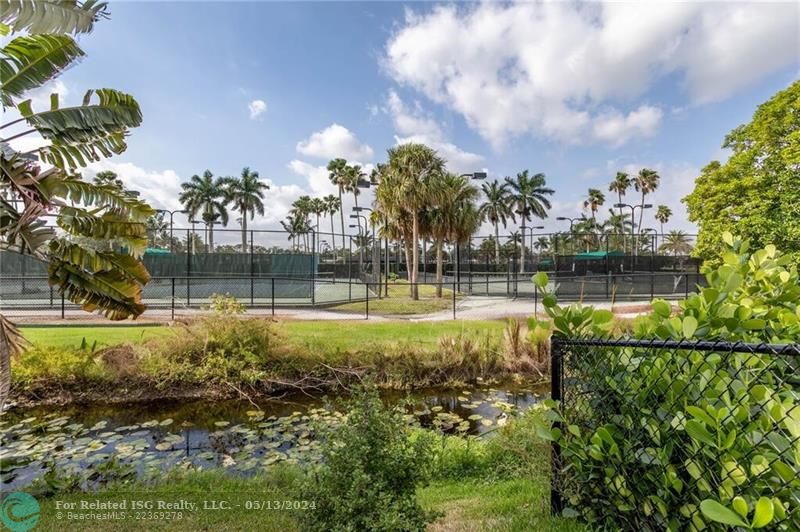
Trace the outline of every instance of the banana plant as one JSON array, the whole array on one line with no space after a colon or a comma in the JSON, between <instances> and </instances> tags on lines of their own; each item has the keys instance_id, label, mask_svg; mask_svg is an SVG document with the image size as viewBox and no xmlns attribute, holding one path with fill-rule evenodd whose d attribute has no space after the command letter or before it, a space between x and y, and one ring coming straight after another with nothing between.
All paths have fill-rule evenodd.
<instances>
[{"instance_id":1,"label":"banana plant","mask_svg":"<svg viewBox=\"0 0 800 532\"><path fill-rule=\"evenodd\" d=\"M93 0L81 2L74 0L0 0L0 35L11 35L11 39L0 51L0 101L4 116L19 116L0 125L0 250L29 254L47 263L49 283L68 299L89 312L98 312L113 320L135 318L145 310L142 300L142 289L150 278L141 260L147 241L145 222L155 211L132 193L111 185L83 181L77 171L88 164L124 152L129 129L141 124L142 116L138 103L131 95L107 88L87 91L80 105L63 106L57 93L51 94L48 108L36 109L26 94L51 82L85 55L72 35L90 32L96 22L108 16L106 3ZM0 315L0 412L5 406L11 385L11 356L24 349L24 338L10 321ZM14 140L37 134L43 145L29 152L12 148ZM47 216L55 220L55 225L45 223Z\"/></svg>"}]
</instances>

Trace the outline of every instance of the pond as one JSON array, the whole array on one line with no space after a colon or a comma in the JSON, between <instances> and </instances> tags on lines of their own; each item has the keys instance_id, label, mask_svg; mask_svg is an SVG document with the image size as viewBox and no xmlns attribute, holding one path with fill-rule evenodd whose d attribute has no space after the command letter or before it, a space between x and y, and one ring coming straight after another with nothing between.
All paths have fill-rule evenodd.
<instances>
[{"instance_id":1,"label":"pond","mask_svg":"<svg viewBox=\"0 0 800 532\"><path fill-rule=\"evenodd\" d=\"M341 399L298 393L263 401L160 401L147 403L29 408L7 412L0 417L0 490L24 488L37 479L46 479L48 484L68 483L88 489L114 476L153 475L172 467L226 468L235 474L252 475L267 466L280 462L297 463L319 461L319 443L314 437L315 431L342 421ZM384 399L391 403L405 402L408 422L450 434L479 437L486 436L505 423L508 416L525 410L543 398L549 385L523 386L510 383L467 385L456 389L426 389L410 393L384 392Z\"/></svg>"}]
</instances>

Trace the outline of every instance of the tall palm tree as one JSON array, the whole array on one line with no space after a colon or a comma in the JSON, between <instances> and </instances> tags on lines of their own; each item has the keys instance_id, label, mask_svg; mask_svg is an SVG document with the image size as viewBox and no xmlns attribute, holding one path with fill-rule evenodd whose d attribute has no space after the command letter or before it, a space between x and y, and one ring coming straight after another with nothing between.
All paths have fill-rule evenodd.
<instances>
[{"instance_id":1,"label":"tall palm tree","mask_svg":"<svg viewBox=\"0 0 800 532\"><path fill-rule=\"evenodd\" d=\"M638 231L641 233L644 208L646 197L649 194L653 192L658 188L660 177L656 171L651 169L642 168L634 179L634 186L635 190L641 193L640 216L638 223Z\"/></svg>"},{"instance_id":2,"label":"tall palm tree","mask_svg":"<svg viewBox=\"0 0 800 532\"><path fill-rule=\"evenodd\" d=\"M311 197L307 195L303 195L293 202L290 212L292 214L295 225L295 233L303 235L304 249L308 251L308 234L311 229L309 217L312 212L312 201Z\"/></svg>"},{"instance_id":3,"label":"tall palm tree","mask_svg":"<svg viewBox=\"0 0 800 532\"><path fill-rule=\"evenodd\" d=\"M683 231L679 230L673 230L664 236L664 241L658 250L677 256L680 255L689 255L693 248L689 235Z\"/></svg>"},{"instance_id":4,"label":"tall palm tree","mask_svg":"<svg viewBox=\"0 0 800 532\"><path fill-rule=\"evenodd\" d=\"M345 182L344 191L352 194L354 198L354 205L358 208L358 197L361 192L359 185L360 185L366 181L366 174L362 169L360 165L347 165L345 169ZM361 231L361 218L356 218L359 231Z\"/></svg>"},{"instance_id":5,"label":"tall palm tree","mask_svg":"<svg viewBox=\"0 0 800 532\"><path fill-rule=\"evenodd\" d=\"M247 219L249 214L251 221L257 212L262 217L265 213L263 202L265 191L270 189L269 185L261 181L257 171L251 171L249 167L244 167L239 178L228 177L223 179L225 189L224 193L227 201L233 204L234 208L241 214L241 248L244 253L247 248Z\"/></svg>"},{"instance_id":6,"label":"tall palm tree","mask_svg":"<svg viewBox=\"0 0 800 532\"><path fill-rule=\"evenodd\" d=\"M610 184L608 190L617 194L618 196L618 203L622 203L623 198L632 185L632 181L627 173L623 172L617 172L615 178ZM622 215L622 207L619 207L619 214Z\"/></svg>"},{"instance_id":7,"label":"tall palm tree","mask_svg":"<svg viewBox=\"0 0 800 532\"><path fill-rule=\"evenodd\" d=\"M511 190L515 212L521 216L521 231L524 239L526 223L533 216L543 219L547 217L547 211L552 207L547 196L553 195L554 191L546 186L545 174L539 173L531 176L527 169L517 174L515 180L507 176L505 180ZM524 271L524 244L520 251L520 271Z\"/></svg>"},{"instance_id":8,"label":"tall palm tree","mask_svg":"<svg viewBox=\"0 0 800 532\"><path fill-rule=\"evenodd\" d=\"M449 172L442 174L436 174L431 177L430 188L437 192L432 206L425 211L425 223L434 242L436 253L436 296L441 298L442 292L443 264L443 245L448 241L456 245L462 244L475 230L478 223L473 220L481 218L474 204L478 197L478 189L470 184L468 180L464 177Z\"/></svg>"},{"instance_id":9,"label":"tall palm tree","mask_svg":"<svg viewBox=\"0 0 800 532\"><path fill-rule=\"evenodd\" d=\"M315 215L316 224L314 228L315 242L316 247L320 245L319 230L320 232L320 217L327 212L327 203L321 198L311 198L309 206L310 213Z\"/></svg>"},{"instance_id":10,"label":"tall palm tree","mask_svg":"<svg viewBox=\"0 0 800 532\"><path fill-rule=\"evenodd\" d=\"M515 221L514 213L512 207L513 198L511 194L507 183L500 183L496 180L488 183L483 183L481 189L485 197L485 200L480 207L479 212L482 218L493 224L495 232L494 242L495 258L496 264L500 265L499 224L502 223L503 227L506 228L508 219Z\"/></svg>"},{"instance_id":11,"label":"tall palm tree","mask_svg":"<svg viewBox=\"0 0 800 532\"><path fill-rule=\"evenodd\" d=\"M332 194L326 196L323 198L326 208L326 213L330 216L331 234L331 246L335 258L336 256L335 232L334 223L334 216L341 208L341 200Z\"/></svg>"},{"instance_id":12,"label":"tall palm tree","mask_svg":"<svg viewBox=\"0 0 800 532\"><path fill-rule=\"evenodd\" d=\"M332 183L338 187L338 193L339 207L342 235L342 249L346 249L345 235L344 214L342 204L342 196L348 181L347 169L348 165L346 160L341 158L335 158L328 163L327 168L329 174L329 178Z\"/></svg>"},{"instance_id":13,"label":"tall palm tree","mask_svg":"<svg viewBox=\"0 0 800 532\"><path fill-rule=\"evenodd\" d=\"M419 298L417 284L419 259L420 215L423 208L429 203L432 191L429 185L431 177L444 172L445 161L434 150L422 144L408 143L388 149L388 169L378 187L381 196L380 203L387 211L388 216L398 221L402 219L405 211L410 219L411 239L406 242L407 255L410 255L409 275L411 296L415 300Z\"/></svg>"},{"instance_id":14,"label":"tall palm tree","mask_svg":"<svg viewBox=\"0 0 800 532\"><path fill-rule=\"evenodd\" d=\"M658 205L657 210L655 214L655 218L660 224L661 228L661 232L662 238L664 235L664 224L668 223L673 214L671 210L668 206L664 205Z\"/></svg>"},{"instance_id":15,"label":"tall palm tree","mask_svg":"<svg viewBox=\"0 0 800 532\"><path fill-rule=\"evenodd\" d=\"M605 201L605 196L599 189L591 188L588 191L587 199L583 203L583 208L589 208L591 212L592 219L596 221L596 214L598 209L603 205Z\"/></svg>"},{"instance_id":16,"label":"tall palm tree","mask_svg":"<svg viewBox=\"0 0 800 532\"><path fill-rule=\"evenodd\" d=\"M223 178L215 178L209 170L205 170L202 177L194 174L189 181L181 184L182 191L178 198L188 213L190 219L195 217L199 214L206 225L208 232L208 243L209 251L213 252L214 247L213 234L213 227L217 220L221 221L224 227L228 222L228 212L226 206L225 189L226 183Z\"/></svg>"}]
</instances>

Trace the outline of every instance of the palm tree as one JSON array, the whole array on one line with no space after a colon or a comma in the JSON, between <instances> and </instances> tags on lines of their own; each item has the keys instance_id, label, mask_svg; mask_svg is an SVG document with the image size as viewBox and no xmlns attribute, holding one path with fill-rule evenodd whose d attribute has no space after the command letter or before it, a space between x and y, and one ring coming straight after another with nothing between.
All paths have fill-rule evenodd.
<instances>
[{"instance_id":1,"label":"palm tree","mask_svg":"<svg viewBox=\"0 0 800 532\"><path fill-rule=\"evenodd\" d=\"M347 165L345 169L345 176L344 191L352 193L354 198L354 205L358 208L358 197L360 194L360 190L359 186L366 180L366 173L364 173L360 165ZM361 231L361 218L356 218L359 231Z\"/></svg>"},{"instance_id":2,"label":"palm tree","mask_svg":"<svg viewBox=\"0 0 800 532\"><path fill-rule=\"evenodd\" d=\"M673 213L669 207L665 205L658 205L657 210L655 214L655 218L660 224L661 228L661 232L662 238L664 235L664 224L667 224Z\"/></svg>"},{"instance_id":3,"label":"palm tree","mask_svg":"<svg viewBox=\"0 0 800 532\"><path fill-rule=\"evenodd\" d=\"M331 232L331 246L335 258L336 256L335 231L334 224L334 216L341 208L341 200L332 194L324 197L323 199L326 208L325 212L330 216Z\"/></svg>"},{"instance_id":4,"label":"palm tree","mask_svg":"<svg viewBox=\"0 0 800 532\"><path fill-rule=\"evenodd\" d=\"M540 173L530 176L527 169L517 174L516 179L506 177L505 181L510 188L516 213L521 216L521 230L524 237L526 222L531 220L531 216L535 216L541 219L547 218L547 211L552 207L547 197L555 192L546 186L545 174ZM520 271L524 271L524 244L520 251Z\"/></svg>"},{"instance_id":5,"label":"palm tree","mask_svg":"<svg viewBox=\"0 0 800 532\"><path fill-rule=\"evenodd\" d=\"M436 296L441 298L442 292L443 264L443 248L446 241L459 245L473 233L479 224L474 222L473 218L480 218L474 204L478 197L478 189L471 185L467 179L450 172L431 176L430 188L435 191L434 205L425 211L425 223L434 242L436 253Z\"/></svg>"},{"instance_id":6,"label":"palm tree","mask_svg":"<svg viewBox=\"0 0 800 532\"><path fill-rule=\"evenodd\" d=\"M683 256L690 254L693 248L688 234L680 230L673 230L664 236L664 241L659 248L660 251L670 253L674 256L682 255Z\"/></svg>"},{"instance_id":7,"label":"palm tree","mask_svg":"<svg viewBox=\"0 0 800 532\"><path fill-rule=\"evenodd\" d=\"M345 234L344 215L342 205L342 196L348 181L347 169L348 165L346 160L341 158L337 158L330 161L327 166L330 181L337 186L338 190L339 209L340 215L342 234L342 249L346 249Z\"/></svg>"},{"instance_id":8,"label":"palm tree","mask_svg":"<svg viewBox=\"0 0 800 532\"><path fill-rule=\"evenodd\" d=\"M82 105L60 108L58 94L53 94L48 109L34 110L31 105L30 92L51 82L85 55L71 35L91 32L94 23L108 16L106 2L65 2L38 7L30 3L5 3L2 10L3 30L10 33L1 50L0 104L3 109L17 109L21 118L0 124L0 250L28 254L48 264L48 282L59 294L82 307L86 312L98 312L115 321L143 314L142 289L150 278L140 259L147 245L146 221L156 212L132 194L117 187L84 181L77 175L78 169L102 158L125 152L129 130L140 125L142 118L140 107L133 97L112 89L102 89L86 92ZM11 386L11 356L22 351L24 339L16 326L0 314L0 413L4 410ZM24 153L11 147L8 142L36 132L49 144ZM42 215L55 214L60 233L46 225ZM11 134L7 128L18 124L26 124L21 132ZM111 239L120 244L108 250L103 244ZM46 170L34 161L37 157L49 166Z\"/></svg>"},{"instance_id":9,"label":"palm tree","mask_svg":"<svg viewBox=\"0 0 800 532\"><path fill-rule=\"evenodd\" d=\"M179 200L192 219L201 213L201 219L205 222L208 232L208 245L210 253L214 250L213 227L217 220L221 221L224 227L228 222L228 213L225 199L226 181L222 178L215 178L209 170L205 170L202 177L195 174L191 177L189 182L182 183L181 187L183 191L179 196Z\"/></svg>"},{"instance_id":10,"label":"palm tree","mask_svg":"<svg viewBox=\"0 0 800 532\"><path fill-rule=\"evenodd\" d=\"M251 221L257 212L262 217L265 212L263 202L264 192L270 188L266 183L261 182L257 171L251 171L248 167L244 167L239 178L223 178L225 199L234 205L241 215L241 239L242 253L247 250L247 218L249 213Z\"/></svg>"},{"instance_id":11,"label":"palm tree","mask_svg":"<svg viewBox=\"0 0 800 532\"><path fill-rule=\"evenodd\" d=\"M641 232L642 228L642 223L645 201L647 195L653 192L658 188L660 177L656 171L650 169L642 168L634 180L634 188L641 193L640 216L638 223L638 231Z\"/></svg>"},{"instance_id":12,"label":"palm tree","mask_svg":"<svg viewBox=\"0 0 800 532\"><path fill-rule=\"evenodd\" d=\"M605 196L599 189L591 188L588 191L588 197L583 203L583 208L589 208L591 212L592 219L596 221L596 213L599 208L603 205L605 201Z\"/></svg>"},{"instance_id":13,"label":"palm tree","mask_svg":"<svg viewBox=\"0 0 800 532\"><path fill-rule=\"evenodd\" d=\"M486 199L480 207L479 212L482 218L492 223L495 231L494 243L496 264L500 265L499 223L502 223L503 227L506 228L508 219L515 221L514 213L511 204L513 200L507 183L500 183L496 180L489 183L483 183L481 189Z\"/></svg>"},{"instance_id":14,"label":"palm tree","mask_svg":"<svg viewBox=\"0 0 800 532\"><path fill-rule=\"evenodd\" d=\"M429 201L432 192L429 183L432 176L443 173L445 162L434 150L422 144L408 143L388 149L388 168L378 188L382 189L380 203L387 211L388 218L393 219L398 222L405 216L404 210L410 219L411 239L406 241L407 258L411 259L409 267L410 287L412 299L418 299L418 289L417 285L419 260L420 214L422 210Z\"/></svg>"},{"instance_id":15,"label":"palm tree","mask_svg":"<svg viewBox=\"0 0 800 532\"><path fill-rule=\"evenodd\" d=\"M617 172L615 178L610 184L608 190L611 192L617 193L618 197L618 203L621 204L623 196L624 197L631 186L632 182L628 174L624 172ZM619 207L619 214L622 215L622 207Z\"/></svg>"},{"instance_id":16,"label":"palm tree","mask_svg":"<svg viewBox=\"0 0 800 532\"><path fill-rule=\"evenodd\" d=\"M303 195L293 202L290 212L293 216L295 223L294 229L296 234L303 234L304 250L308 251L308 233L311 227L309 217L312 212L312 201L311 197L307 195Z\"/></svg>"}]
</instances>

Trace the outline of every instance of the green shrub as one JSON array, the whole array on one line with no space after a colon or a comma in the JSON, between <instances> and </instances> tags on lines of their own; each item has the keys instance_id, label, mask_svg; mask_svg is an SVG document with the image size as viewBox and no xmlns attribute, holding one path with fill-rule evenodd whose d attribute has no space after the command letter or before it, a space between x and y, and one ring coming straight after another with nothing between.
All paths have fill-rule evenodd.
<instances>
[{"instance_id":1,"label":"green shrub","mask_svg":"<svg viewBox=\"0 0 800 532\"><path fill-rule=\"evenodd\" d=\"M432 457L431 439L419 432L412 438L401 409L385 407L376 391L364 388L357 391L350 402L346 421L328 432L323 443L323 464L307 484L303 498L316 501L316 511L301 514L303 529L314 531L422 531L435 516L421 508L416 499L416 491L429 477Z\"/></svg>"},{"instance_id":2,"label":"green shrub","mask_svg":"<svg viewBox=\"0 0 800 532\"><path fill-rule=\"evenodd\" d=\"M542 431L544 435L561 443L564 462L565 492L570 507L594 525L611 527L628 526L674 530L734 527L797 530L800 526L800 405L798 399L797 359L748 353L702 353L688 349L660 350L623 347L610 347L578 353L570 359L570 377L579 379L591 393L575 398L566 411L557 406L549 414L551 419L563 421L565 430ZM750 253L748 243L725 235L728 246L719 268L704 271L708 285L681 302L676 313L668 302L654 300L651 314L635 323L634 336L645 339L743 341L747 342L794 343L800 339L800 286L796 264L771 246ZM554 335L566 337L614 337L612 317L608 311L579 306L559 307L551 294L543 302L554 323Z\"/></svg>"}]
</instances>

